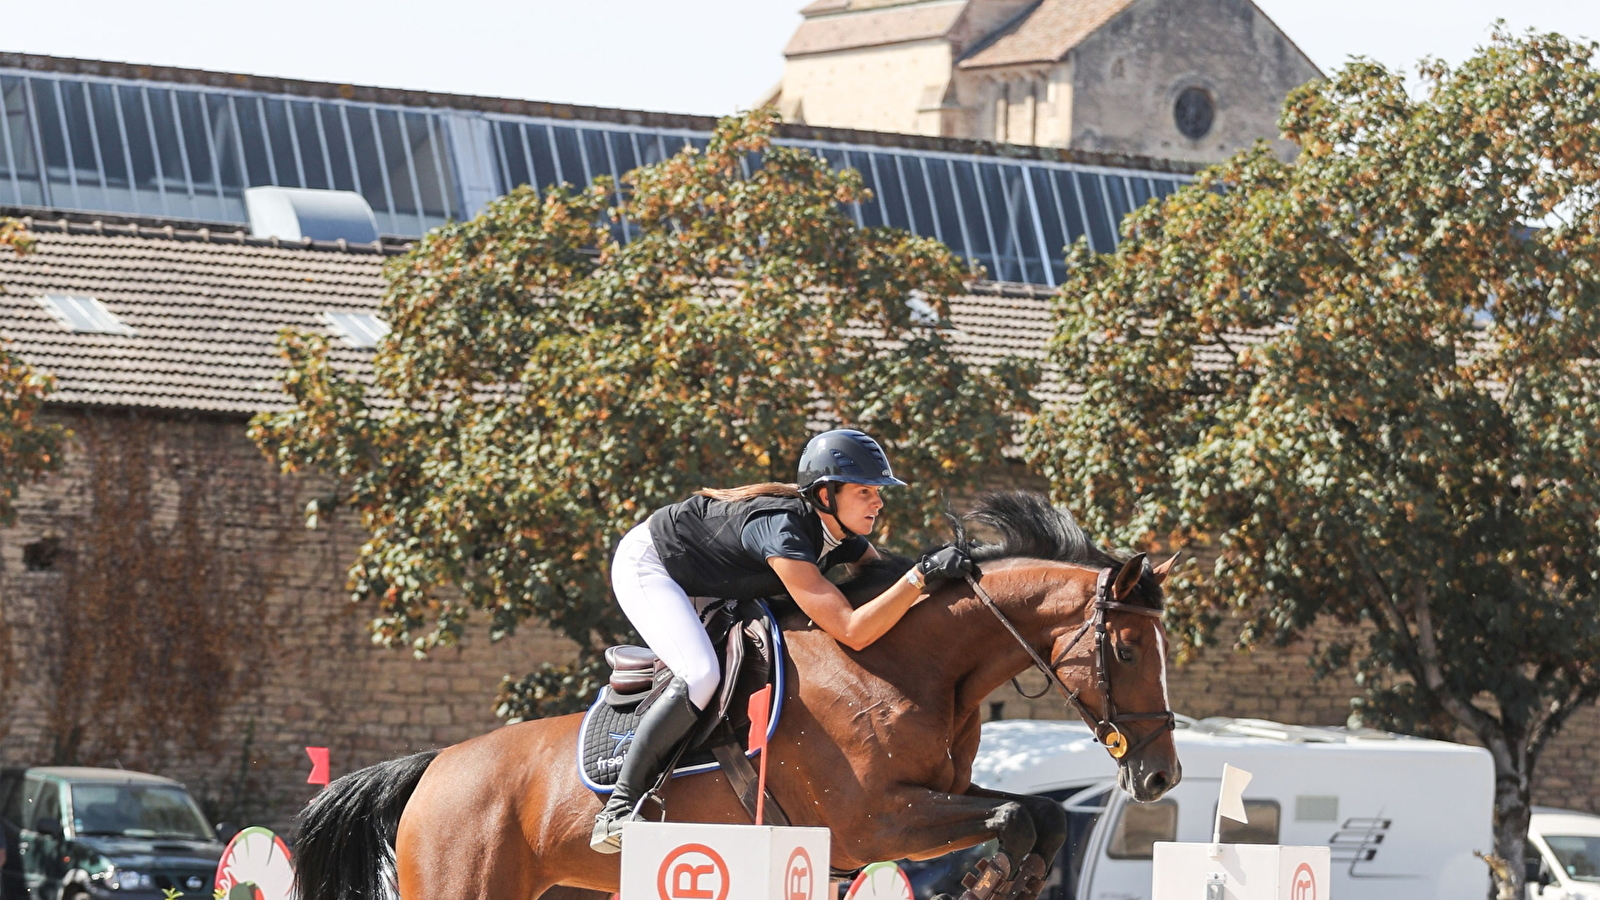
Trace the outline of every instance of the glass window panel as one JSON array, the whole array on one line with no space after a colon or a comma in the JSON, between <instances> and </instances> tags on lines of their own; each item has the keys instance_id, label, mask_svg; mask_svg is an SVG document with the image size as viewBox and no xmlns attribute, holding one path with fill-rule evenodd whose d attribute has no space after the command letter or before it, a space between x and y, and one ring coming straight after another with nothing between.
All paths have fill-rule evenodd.
<instances>
[{"instance_id":1,"label":"glass window panel","mask_svg":"<svg viewBox=\"0 0 1600 900\"><path fill-rule=\"evenodd\" d=\"M1164 198L1171 195L1182 185L1172 180L1161 178L1151 179L1157 196Z\"/></svg>"},{"instance_id":2,"label":"glass window panel","mask_svg":"<svg viewBox=\"0 0 1600 900\"><path fill-rule=\"evenodd\" d=\"M1025 223L1026 198L1021 195L1024 188L1019 178L1015 177L1016 167L981 162L978 167L995 245L996 266L990 276L1004 281L1025 282L1029 280L1023 261L1024 251L1024 227L1031 232L1031 222Z\"/></svg>"},{"instance_id":3,"label":"glass window panel","mask_svg":"<svg viewBox=\"0 0 1600 900\"><path fill-rule=\"evenodd\" d=\"M20 78L0 76L0 145L0 151L4 152L6 169L0 191L8 191L14 202L24 205L45 206L46 202L28 114L25 82Z\"/></svg>"},{"instance_id":4,"label":"glass window panel","mask_svg":"<svg viewBox=\"0 0 1600 900\"><path fill-rule=\"evenodd\" d=\"M494 123L494 134L498 161L501 166L503 179L508 187L536 184L529 165L527 149L524 145L523 127L513 122L501 121Z\"/></svg>"},{"instance_id":5,"label":"glass window panel","mask_svg":"<svg viewBox=\"0 0 1600 900\"><path fill-rule=\"evenodd\" d=\"M1103 177L1106 184L1106 191L1114 218L1114 228L1120 231L1122 220L1131 210L1126 181L1122 176L1109 175Z\"/></svg>"},{"instance_id":6,"label":"glass window panel","mask_svg":"<svg viewBox=\"0 0 1600 900\"><path fill-rule=\"evenodd\" d=\"M646 134L642 133L636 135L637 143L640 155L640 165L650 165L666 158L671 153L663 136L658 134Z\"/></svg>"},{"instance_id":7,"label":"glass window panel","mask_svg":"<svg viewBox=\"0 0 1600 900\"><path fill-rule=\"evenodd\" d=\"M356 174L359 180L359 190L378 215L380 224L390 222L393 211L385 185L385 175L380 160L381 148L369 107L346 106L344 117L348 128L350 144L356 161ZM391 223L387 229L394 234Z\"/></svg>"},{"instance_id":8,"label":"glass window panel","mask_svg":"<svg viewBox=\"0 0 1600 900\"><path fill-rule=\"evenodd\" d=\"M893 227L909 231L912 227L905 196L895 155L886 153L875 153L867 155L874 169L879 190L881 204L888 224Z\"/></svg>"},{"instance_id":9,"label":"glass window panel","mask_svg":"<svg viewBox=\"0 0 1600 900\"><path fill-rule=\"evenodd\" d=\"M1076 182L1084 207L1083 211L1092 250L1102 253L1110 252L1115 245L1108 215L1108 209L1099 177L1093 173L1075 172Z\"/></svg>"},{"instance_id":10,"label":"glass window panel","mask_svg":"<svg viewBox=\"0 0 1600 900\"><path fill-rule=\"evenodd\" d=\"M1035 197L1039 208L1039 220L1045 243L1042 252L1052 271L1054 284L1060 284L1064 277L1064 249L1068 241L1064 228L1064 221L1059 206L1050 172L1042 168L1031 168L1029 172Z\"/></svg>"},{"instance_id":11,"label":"glass window panel","mask_svg":"<svg viewBox=\"0 0 1600 900\"><path fill-rule=\"evenodd\" d=\"M89 82L84 84L88 113L91 117L91 134L96 142L96 158L102 169L108 207L119 211L133 211L137 209L132 194L127 155L124 151L122 129L117 117L117 103L115 87L109 83Z\"/></svg>"},{"instance_id":12,"label":"glass window panel","mask_svg":"<svg viewBox=\"0 0 1600 900\"><path fill-rule=\"evenodd\" d=\"M166 168L158 169L156 149L151 140L154 129L147 114L143 92L137 87L124 85L117 88L117 101L121 109L125 135L124 148L131 167L132 184L137 190L147 195L140 202L154 208L159 203L159 192L167 187L160 182ZM182 176L182 160L174 160L177 164L177 175Z\"/></svg>"},{"instance_id":13,"label":"glass window panel","mask_svg":"<svg viewBox=\"0 0 1600 900\"><path fill-rule=\"evenodd\" d=\"M189 175L197 194L216 193L219 189L215 179L212 155L205 118L201 110L202 96L194 91L152 91L149 96L153 107L159 96L168 95L162 103L164 107L175 107L173 133L182 143L182 153L188 159ZM158 133L158 144L163 138Z\"/></svg>"},{"instance_id":14,"label":"glass window panel","mask_svg":"<svg viewBox=\"0 0 1600 900\"><path fill-rule=\"evenodd\" d=\"M346 129L345 119L340 113L341 107L335 104L318 104L317 111L321 127L321 139L326 141L332 188L339 190L359 191L356 176L357 170L352 160L352 149Z\"/></svg>"},{"instance_id":15,"label":"glass window panel","mask_svg":"<svg viewBox=\"0 0 1600 900\"><path fill-rule=\"evenodd\" d=\"M217 175L226 209L237 205L238 216L223 216L242 221L245 217L243 206L243 190L248 184L248 176L240 143L240 130L237 123L237 109L226 96L208 95L203 109L208 121L213 146L217 155Z\"/></svg>"},{"instance_id":16,"label":"glass window panel","mask_svg":"<svg viewBox=\"0 0 1600 900\"><path fill-rule=\"evenodd\" d=\"M279 99L261 98L261 109L265 119L272 157L272 168L278 185L297 187L308 187L303 177L300 155L297 151L298 138L291 130L288 110L285 101Z\"/></svg>"},{"instance_id":17,"label":"glass window panel","mask_svg":"<svg viewBox=\"0 0 1600 900\"><path fill-rule=\"evenodd\" d=\"M582 129L580 133L583 143L584 156L587 162L591 179L603 175L609 175L614 178L621 173L613 171L607 144L607 132L595 129Z\"/></svg>"},{"instance_id":18,"label":"glass window panel","mask_svg":"<svg viewBox=\"0 0 1600 900\"><path fill-rule=\"evenodd\" d=\"M73 173L79 188L80 205L87 204L102 205L102 194L97 190L86 190L91 186L97 188L101 185L92 126L83 83L57 82L60 115L64 118Z\"/></svg>"},{"instance_id":19,"label":"glass window panel","mask_svg":"<svg viewBox=\"0 0 1600 900\"><path fill-rule=\"evenodd\" d=\"M527 151L532 160L534 184L542 190L561 183L555 150L552 140L549 127L539 124L523 125L523 135L526 141Z\"/></svg>"},{"instance_id":20,"label":"glass window panel","mask_svg":"<svg viewBox=\"0 0 1600 900\"><path fill-rule=\"evenodd\" d=\"M1176 841L1178 806L1172 799L1163 799L1149 804L1128 803L1123 806L1107 848L1109 858L1117 859L1152 859L1155 842Z\"/></svg>"},{"instance_id":21,"label":"glass window panel","mask_svg":"<svg viewBox=\"0 0 1600 900\"><path fill-rule=\"evenodd\" d=\"M298 146L300 163L304 174L304 186L324 190L333 189L328 167L329 160L325 159L323 143L319 136L316 110L312 103L304 101L291 101L288 105L294 133Z\"/></svg>"},{"instance_id":22,"label":"glass window panel","mask_svg":"<svg viewBox=\"0 0 1600 900\"><path fill-rule=\"evenodd\" d=\"M1135 208L1141 207L1154 196L1149 178L1130 176L1128 180L1134 197L1134 204Z\"/></svg>"},{"instance_id":23,"label":"glass window panel","mask_svg":"<svg viewBox=\"0 0 1600 900\"><path fill-rule=\"evenodd\" d=\"M258 104L259 98L240 96L233 99L232 108L245 162L245 179L247 186L275 185L277 176L270 158L270 145L262 124L264 119Z\"/></svg>"},{"instance_id":24,"label":"glass window panel","mask_svg":"<svg viewBox=\"0 0 1600 900\"><path fill-rule=\"evenodd\" d=\"M407 112L403 116L410 153L410 158L415 177L422 215L430 220L430 226L442 223L449 215L450 205L448 187L441 179L442 166L435 149L429 115L418 112Z\"/></svg>"},{"instance_id":25,"label":"glass window panel","mask_svg":"<svg viewBox=\"0 0 1600 900\"><path fill-rule=\"evenodd\" d=\"M692 136L686 139L685 143L694 147L703 152L709 145L709 140L705 138Z\"/></svg>"},{"instance_id":26,"label":"glass window panel","mask_svg":"<svg viewBox=\"0 0 1600 900\"><path fill-rule=\"evenodd\" d=\"M407 149L399 115L395 110L377 109L375 113L380 137L386 176L397 224L391 225L392 233L412 233L416 226L414 222L404 220L416 216L418 209L418 202L413 191L407 158Z\"/></svg>"},{"instance_id":27,"label":"glass window panel","mask_svg":"<svg viewBox=\"0 0 1600 900\"><path fill-rule=\"evenodd\" d=\"M928 179L924 168L926 161L920 157L906 155L899 158L901 169L903 175L907 201L910 207L914 231L922 236L940 238L942 234L933 214L933 201L930 195Z\"/></svg>"},{"instance_id":28,"label":"glass window panel","mask_svg":"<svg viewBox=\"0 0 1600 900\"><path fill-rule=\"evenodd\" d=\"M1247 824L1225 818L1221 819L1220 840L1225 843L1258 844L1278 844L1281 809L1278 801L1267 799L1246 799L1242 800L1245 808Z\"/></svg>"},{"instance_id":29,"label":"glass window panel","mask_svg":"<svg viewBox=\"0 0 1600 900\"><path fill-rule=\"evenodd\" d=\"M588 175L584 169L579 148L579 138L575 129L564 126L550 126L550 131L554 140L560 180L581 189L588 184Z\"/></svg>"},{"instance_id":30,"label":"glass window panel","mask_svg":"<svg viewBox=\"0 0 1600 900\"><path fill-rule=\"evenodd\" d=\"M125 114L135 110L147 117L156 155L156 163L163 186L170 200L182 196L186 202L195 193L191 181L194 171L175 110L173 92L165 89L145 88L137 91L137 100L132 99L132 94L125 94L124 107ZM135 119L130 117L127 122L130 133L135 130ZM199 135L203 136L203 129L199 129Z\"/></svg>"},{"instance_id":31,"label":"glass window panel","mask_svg":"<svg viewBox=\"0 0 1600 900\"><path fill-rule=\"evenodd\" d=\"M609 136L611 150L619 178L640 166L632 134L625 132L613 132Z\"/></svg>"},{"instance_id":32,"label":"glass window panel","mask_svg":"<svg viewBox=\"0 0 1600 900\"><path fill-rule=\"evenodd\" d=\"M930 158L924 160L925 173L929 184L936 224L940 239L953 250L964 257L970 253L964 227L950 165L947 160Z\"/></svg>"},{"instance_id":33,"label":"glass window panel","mask_svg":"<svg viewBox=\"0 0 1600 900\"><path fill-rule=\"evenodd\" d=\"M76 189L76 173L73 169L69 143L65 130L65 123L54 82L29 78L29 85L35 111L41 149L47 181L56 188L51 192L55 203L80 203Z\"/></svg>"},{"instance_id":34,"label":"glass window panel","mask_svg":"<svg viewBox=\"0 0 1600 900\"><path fill-rule=\"evenodd\" d=\"M989 230L988 215L978 188L978 177L971 162L963 160L950 162L963 224L968 245L967 254L989 269L991 278L996 270Z\"/></svg>"},{"instance_id":35,"label":"glass window panel","mask_svg":"<svg viewBox=\"0 0 1600 900\"><path fill-rule=\"evenodd\" d=\"M847 164L859 171L864 186L872 192L872 198L859 204L861 224L865 227L880 227L884 225L881 197L872 164L871 155L857 151L843 154L848 160Z\"/></svg>"}]
</instances>

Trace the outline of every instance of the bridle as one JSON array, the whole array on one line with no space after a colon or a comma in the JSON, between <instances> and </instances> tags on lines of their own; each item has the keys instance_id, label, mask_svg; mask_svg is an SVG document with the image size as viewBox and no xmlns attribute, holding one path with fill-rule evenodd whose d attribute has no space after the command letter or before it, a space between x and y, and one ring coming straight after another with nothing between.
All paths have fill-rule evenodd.
<instances>
[{"instance_id":1,"label":"bridle","mask_svg":"<svg viewBox=\"0 0 1600 900\"><path fill-rule=\"evenodd\" d=\"M1162 611L1115 601L1112 591L1116 568L1105 568L1098 573L1092 613L1052 662L1047 663L1004 614L971 573L964 576L975 594L1001 622L1028 654L1034 664L1091 728L1097 740L1104 745L1111 756L1118 760L1145 747L1158 736L1176 727L1173 711L1117 713L1111 690L1111 671L1107 657L1110 645L1106 619L1108 612L1124 612L1160 619ZM1096 715L1080 697L1080 691L1069 688L1056 671L1076 645L1092 628L1095 635L1094 665L1098 689L1103 697L1104 715ZM1130 746L1125 732L1117 726L1130 722L1159 720L1161 724Z\"/></svg>"}]
</instances>

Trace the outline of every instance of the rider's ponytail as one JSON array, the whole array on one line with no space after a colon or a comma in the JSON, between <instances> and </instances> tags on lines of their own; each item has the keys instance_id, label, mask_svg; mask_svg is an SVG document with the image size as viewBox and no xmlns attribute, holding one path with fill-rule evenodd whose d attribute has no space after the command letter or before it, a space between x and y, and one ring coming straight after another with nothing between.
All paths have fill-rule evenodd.
<instances>
[{"instance_id":1,"label":"rider's ponytail","mask_svg":"<svg viewBox=\"0 0 1600 900\"><path fill-rule=\"evenodd\" d=\"M802 496L799 488L795 483L767 482L724 489L705 488L694 492L698 496L704 496L716 500L728 502L744 501L760 497L777 497L798 498Z\"/></svg>"}]
</instances>

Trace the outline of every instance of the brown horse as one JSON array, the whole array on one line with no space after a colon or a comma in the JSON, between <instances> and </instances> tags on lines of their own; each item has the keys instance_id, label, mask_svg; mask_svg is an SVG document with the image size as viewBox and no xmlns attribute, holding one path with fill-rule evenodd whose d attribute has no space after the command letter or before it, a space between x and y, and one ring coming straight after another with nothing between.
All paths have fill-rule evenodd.
<instances>
[{"instance_id":1,"label":"brown horse","mask_svg":"<svg viewBox=\"0 0 1600 900\"><path fill-rule=\"evenodd\" d=\"M1049 864L1065 839L1065 813L1051 800L987 790L970 782L985 697L1030 666L1031 657L967 583L953 581L916 606L886 635L859 653L843 647L795 611L781 617L789 658L783 715L768 748L769 787L794 824L831 828L833 868L850 869L881 860L930 857L995 838L1012 861L1034 853ZM387 879L395 878L402 900L532 900L557 885L612 893L619 885L619 857L590 851L587 840L600 800L579 780L574 751L581 715L515 724L455 746L370 767L335 781L303 814L296 852L299 900L350 900L388 896ZM1145 720L1122 728L1132 747L1120 760L1119 784L1137 800L1154 801L1178 782L1181 772L1165 714L1165 640L1158 618L1133 612L1160 608L1168 563L1152 570L1141 555L1122 563L1092 546L1075 523L1035 494L990 495L969 518L998 531L999 541L973 549L982 573L977 583L1096 718L1109 718L1101 684L1110 684L1111 708ZM748 815L719 771L672 780L662 794L670 821L748 823ZM1093 615L1100 572L1111 569L1105 652L1097 653L1092 639L1073 642ZM902 564L851 581L846 596L874 596Z\"/></svg>"}]
</instances>

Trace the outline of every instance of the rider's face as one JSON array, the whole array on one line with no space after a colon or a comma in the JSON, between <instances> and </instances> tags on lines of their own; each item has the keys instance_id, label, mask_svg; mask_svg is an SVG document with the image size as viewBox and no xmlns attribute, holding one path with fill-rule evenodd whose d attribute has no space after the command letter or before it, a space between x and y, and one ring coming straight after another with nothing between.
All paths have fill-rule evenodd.
<instances>
[{"instance_id":1,"label":"rider's face","mask_svg":"<svg viewBox=\"0 0 1600 900\"><path fill-rule=\"evenodd\" d=\"M837 511L836 520L852 533L863 535L871 534L875 527L878 515L883 506L880 487L872 485L838 484L825 487Z\"/></svg>"}]
</instances>

